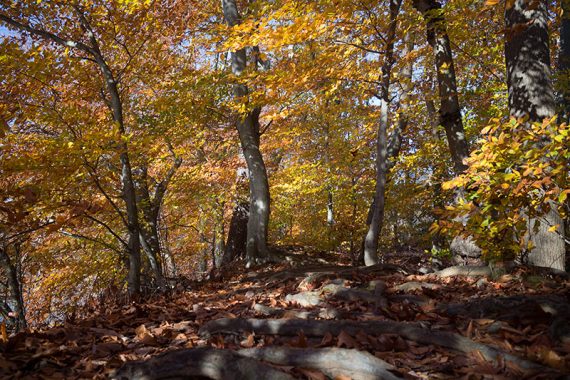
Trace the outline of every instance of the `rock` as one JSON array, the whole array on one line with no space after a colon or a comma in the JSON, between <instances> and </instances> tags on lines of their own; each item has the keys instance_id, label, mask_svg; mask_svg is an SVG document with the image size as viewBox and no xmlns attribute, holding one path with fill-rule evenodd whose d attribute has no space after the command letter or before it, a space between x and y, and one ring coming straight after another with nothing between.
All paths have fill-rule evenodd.
<instances>
[{"instance_id":1,"label":"rock","mask_svg":"<svg viewBox=\"0 0 570 380\"><path fill-rule=\"evenodd\" d=\"M333 308L329 307L325 308L322 308L319 312L318 316L319 318L328 320L331 319L342 319L342 313L339 311Z\"/></svg>"},{"instance_id":2,"label":"rock","mask_svg":"<svg viewBox=\"0 0 570 380\"><path fill-rule=\"evenodd\" d=\"M288 302L293 302L298 304L303 307L309 307L319 305L321 301L319 294L319 292L303 292L296 294L290 294L286 296L285 300Z\"/></svg>"},{"instance_id":3,"label":"rock","mask_svg":"<svg viewBox=\"0 0 570 380\"><path fill-rule=\"evenodd\" d=\"M429 273L433 273L435 271L431 268L425 267L420 267L418 271L419 273L424 275Z\"/></svg>"},{"instance_id":4,"label":"rock","mask_svg":"<svg viewBox=\"0 0 570 380\"><path fill-rule=\"evenodd\" d=\"M436 257L432 257L430 261L431 261L432 266L435 268L441 268L443 266L443 262L438 258Z\"/></svg>"},{"instance_id":5,"label":"rock","mask_svg":"<svg viewBox=\"0 0 570 380\"><path fill-rule=\"evenodd\" d=\"M475 283L476 287L480 289L484 287L488 284L488 280L485 278L481 278Z\"/></svg>"},{"instance_id":6,"label":"rock","mask_svg":"<svg viewBox=\"0 0 570 380\"><path fill-rule=\"evenodd\" d=\"M245 298L248 299L252 299L255 295L256 294L252 291L249 291L245 293Z\"/></svg>"},{"instance_id":7,"label":"rock","mask_svg":"<svg viewBox=\"0 0 570 380\"><path fill-rule=\"evenodd\" d=\"M476 244L471 236L466 237L456 236L453 240L450 246L450 250L453 256L460 256L472 258L476 258L480 257L482 253L480 248Z\"/></svg>"},{"instance_id":8,"label":"rock","mask_svg":"<svg viewBox=\"0 0 570 380\"><path fill-rule=\"evenodd\" d=\"M465 237L458 236L453 239L451 244L450 249L453 259L454 264L459 265L478 265L483 264L482 259L482 251L476 244L471 236Z\"/></svg>"}]
</instances>

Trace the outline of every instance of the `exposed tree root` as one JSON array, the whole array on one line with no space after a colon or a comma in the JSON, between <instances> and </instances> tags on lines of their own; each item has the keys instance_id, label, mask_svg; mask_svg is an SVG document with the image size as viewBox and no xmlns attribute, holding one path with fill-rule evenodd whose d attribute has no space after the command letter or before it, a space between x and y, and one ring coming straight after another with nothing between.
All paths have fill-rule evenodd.
<instances>
[{"instance_id":1,"label":"exposed tree root","mask_svg":"<svg viewBox=\"0 0 570 380\"><path fill-rule=\"evenodd\" d=\"M349 377L354 380L375 380L379 379L394 380L402 378L389 371L396 369L393 366L378 358L366 352L363 352L352 349L334 348L325 348L317 349L274 347L266 347L262 348L255 348L240 350L239 354L252 358L269 362L280 365L316 369L322 372L327 376L331 378L337 378L343 375Z\"/></svg>"},{"instance_id":2,"label":"exposed tree root","mask_svg":"<svg viewBox=\"0 0 570 380\"><path fill-rule=\"evenodd\" d=\"M145 380L176 379L190 379L237 380L243 379L292 380L294 377L269 365L254 359L243 356L230 350L223 350L206 347L192 349L186 349L168 352L155 357L147 361L128 362L111 377L118 380L129 379Z\"/></svg>"},{"instance_id":3,"label":"exposed tree root","mask_svg":"<svg viewBox=\"0 0 570 380\"><path fill-rule=\"evenodd\" d=\"M442 287L441 285L423 282L422 282L410 281L412 282L407 282L399 285L392 288L391 291L399 291L408 292L420 290L425 289L429 289L434 290L438 289Z\"/></svg>"},{"instance_id":4,"label":"exposed tree root","mask_svg":"<svg viewBox=\"0 0 570 380\"><path fill-rule=\"evenodd\" d=\"M439 277L463 276L468 277L491 277L493 273L489 266L452 266L436 272L434 273Z\"/></svg>"},{"instance_id":5,"label":"exposed tree root","mask_svg":"<svg viewBox=\"0 0 570 380\"><path fill-rule=\"evenodd\" d=\"M389 264L376 264L376 265L365 267L329 266L312 266L293 268L289 269L273 274L267 273L254 277L253 280L270 282L277 281L282 281L312 277L315 282L329 278L341 278L350 279L365 274L369 275L374 274L398 272L408 274L400 266Z\"/></svg>"},{"instance_id":6,"label":"exposed tree root","mask_svg":"<svg viewBox=\"0 0 570 380\"><path fill-rule=\"evenodd\" d=\"M431 331L415 323L402 323L390 321L332 321L285 319L268 320L256 319L220 319L208 322L200 328L199 333L202 337L210 337L215 334L225 333L230 334L249 332L253 332L258 335L276 335L295 336L302 330L306 336L323 337L327 332L337 336L343 330L349 334L354 335L361 331L372 335L389 334L396 334L419 343L433 344L465 353L479 352L484 359L496 365L506 362L525 370L544 370L544 367L538 364L501 351L501 350L479 343L458 334L447 332Z\"/></svg>"}]
</instances>

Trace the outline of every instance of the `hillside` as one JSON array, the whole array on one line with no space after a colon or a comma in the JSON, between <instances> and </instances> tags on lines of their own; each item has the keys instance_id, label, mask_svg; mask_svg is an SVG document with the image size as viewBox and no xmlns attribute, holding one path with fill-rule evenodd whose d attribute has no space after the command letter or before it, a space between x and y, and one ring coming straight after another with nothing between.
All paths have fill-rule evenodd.
<instances>
[{"instance_id":1,"label":"hillside","mask_svg":"<svg viewBox=\"0 0 570 380\"><path fill-rule=\"evenodd\" d=\"M417 269L430 267L424 256L414 252L389 258L389 263L357 268L299 260L300 255L290 254L292 264L273 265L253 271L235 271L224 274L223 279L179 285L172 293L155 296L137 304L114 302L110 298L94 312L58 326L18 334L1 345L0 376L7 379L133 378L155 379L192 376L217 379L261 378L342 379L455 379L514 378L551 379L570 374L569 280L519 267L507 274L499 270L488 276L449 276L444 272L421 275Z\"/></svg>"}]
</instances>

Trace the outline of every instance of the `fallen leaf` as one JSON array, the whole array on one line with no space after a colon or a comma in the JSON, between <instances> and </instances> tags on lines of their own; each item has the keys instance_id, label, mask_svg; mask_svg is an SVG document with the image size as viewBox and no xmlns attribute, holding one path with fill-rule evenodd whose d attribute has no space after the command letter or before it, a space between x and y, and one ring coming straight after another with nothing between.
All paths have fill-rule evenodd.
<instances>
[{"instance_id":1,"label":"fallen leaf","mask_svg":"<svg viewBox=\"0 0 570 380\"><path fill-rule=\"evenodd\" d=\"M303 374L307 379L312 380L326 380L327 378L323 373L317 370L305 368L297 368L297 370Z\"/></svg>"},{"instance_id":2,"label":"fallen leaf","mask_svg":"<svg viewBox=\"0 0 570 380\"><path fill-rule=\"evenodd\" d=\"M252 333L248 335L246 339L240 342L240 344L242 347L249 348L253 347L255 345L255 341L254 338L255 334L253 333Z\"/></svg>"},{"instance_id":3,"label":"fallen leaf","mask_svg":"<svg viewBox=\"0 0 570 380\"><path fill-rule=\"evenodd\" d=\"M337 339L337 347L343 347L343 346L350 349L351 348L358 348L358 344L355 339L343 330L342 330L338 336Z\"/></svg>"},{"instance_id":4,"label":"fallen leaf","mask_svg":"<svg viewBox=\"0 0 570 380\"><path fill-rule=\"evenodd\" d=\"M297 341L292 344L292 346L301 348L305 348L309 346L308 345L306 337L302 329L298 334Z\"/></svg>"},{"instance_id":5,"label":"fallen leaf","mask_svg":"<svg viewBox=\"0 0 570 380\"><path fill-rule=\"evenodd\" d=\"M157 345L157 343L156 339L146 328L144 324L138 327L135 331L136 333L136 337L142 344L147 345Z\"/></svg>"},{"instance_id":6,"label":"fallen leaf","mask_svg":"<svg viewBox=\"0 0 570 380\"><path fill-rule=\"evenodd\" d=\"M319 343L319 347L324 347L328 346L332 344L334 339L333 335L330 332L326 332L323 337L320 344Z\"/></svg>"}]
</instances>

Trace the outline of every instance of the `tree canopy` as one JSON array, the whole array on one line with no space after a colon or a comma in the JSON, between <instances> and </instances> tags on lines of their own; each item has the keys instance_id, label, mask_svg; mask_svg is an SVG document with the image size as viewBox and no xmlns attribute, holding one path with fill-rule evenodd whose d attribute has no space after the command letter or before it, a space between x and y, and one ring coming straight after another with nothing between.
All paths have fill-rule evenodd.
<instances>
[{"instance_id":1,"label":"tree canopy","mask_svg":"<svg viewBox=\"0 0 570 380\"><path fill-rule=\"evenodd\" d=\"M568 123L568 15L560 1L505 0L281 1L44 0L32 1L1 0L0 11L0 268L8 280L0 285L6 301L1 314L32 323L46 323L82 306L91 298L113 288L127 291L132 298L166 289L180 276L196 278L242 258L250 266L278 260L272 246L299 245L334 253L355 263L376 264L385 253L411 248L446 256L453 238L471 239L484 261L524 260L564 270L567 239L570 147ZM238 243L227 244L234 222L246 232ZM540 53L523 55L526 41L542 48ZM240 204L246 209L246 219L235 216ZM532 255L548 257L537 262Z\"/></svg>"}]
</instances>

